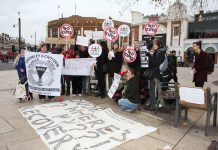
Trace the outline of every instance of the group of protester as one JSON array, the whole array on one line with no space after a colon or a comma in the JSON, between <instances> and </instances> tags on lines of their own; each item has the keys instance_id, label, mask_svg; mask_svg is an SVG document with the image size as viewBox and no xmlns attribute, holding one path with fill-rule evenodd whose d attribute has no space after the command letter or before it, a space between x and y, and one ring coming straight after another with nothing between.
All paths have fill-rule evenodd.
<instances>
[{"instance_id":1,"label":"group of protester","mask_svg":"<svg viewBox=\"0 0 218 150\"><path fill-rule=\"evenodd\" d=\"M160 87L161 82L168 82L172 79L176 82L178 82L177 73L177 62L176 51L172 51L167 56L167 52L161 40L153 38L150 44L147 44L148 53L146 53L149 59L149 63L148 68L141 68L141 62L139 42L135 40L133 47L137 54L135 62L130 63L126 62L123 58L123 51L130 45L125 41L120 49L118 43L114 42L110 52L106 41L100 41L99 43L102 48L102 52L100 56L96 58L96 64L94 65L96 77L98 81L98 91L97 97L105 98L106 94L106 76L108 73L108 78L109 88L112 84L113 78L115 73L120 74L122 77L117 91L114 96L121 108L126 111L135 111L139 106L139 104L143 102L142 99L148 99L148 101L144 108L150 111L154 110L157 102L156 88L160 92L162 89ZM195 51L195 60L193 69L195 86L198 87L202 87L207 80L207 74L208 58L206 53L201 50L201 41L192 43ZM81 76L77 76L63 75L61 78L61 95L69 96L72 89L72 96L86 94L89 81L89 77ZM79 50L70 49L66 46L64 47L57 47L55 53L58 54L63 55L64 59L82 58L86 58L90 57L88 53L87 47L81 46L80 45ZM17 69L20 80L23 84L27 81L24 54L24 50L21 49L17 58L14 63L14 67ZM41 43L39 52L44 53L49 53L46 43ZM28 92L28 84L26 84L26 89L29 100L33 98L32 93ZM39 95L39 99L43 102L45 101L45 95ZM165 64L167 66L164 72L161 68ZM49 100L53 101L54 97L52 96L48 96Z\"/></svg>"}]
</instances>

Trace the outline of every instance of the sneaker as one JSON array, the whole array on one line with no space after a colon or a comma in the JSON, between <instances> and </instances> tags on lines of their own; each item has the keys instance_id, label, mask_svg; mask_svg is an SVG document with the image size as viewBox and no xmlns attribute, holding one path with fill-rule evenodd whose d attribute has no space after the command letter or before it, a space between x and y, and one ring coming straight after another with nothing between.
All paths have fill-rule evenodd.
<instances>
[{"instance_id":1,"label":"sneaker","mask_svg":"<svg viewBox=\"0 0 218 150\"><path fill-rule=\"evenodd\" d=\"M41 99L41 102L44 103L45 101L45 99Z\"/></svg>"},{"instance_id":2,"label":"sneaker","mask_svg":"<svg viewBox=\"0 0 218 150\"><path fill-rule=\"evenodd\" d=\"M77 95L80 97L83 95L81 94Z\"/></svg>"},{"instance_id":3,"label":"sneaker","mask_svg":"<svg viewBox=\"0 0 218 150\"><path fill-rule=\"evenodd\" d=\"M77 96L75 95L77 94L73 94L73 97Z\"/></svg>"}]
</instances>

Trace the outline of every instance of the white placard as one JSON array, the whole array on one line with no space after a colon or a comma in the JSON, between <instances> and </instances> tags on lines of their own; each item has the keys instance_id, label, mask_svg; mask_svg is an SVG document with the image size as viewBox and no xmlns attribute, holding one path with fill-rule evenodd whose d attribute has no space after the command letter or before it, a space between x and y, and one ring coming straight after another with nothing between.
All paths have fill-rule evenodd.
<instances>
[{"instance_id":1,"label":"white placard","mask_svg":"<svg viewBox=\"0 0 218 150\"><path fill-rule=\"evenodd\" d=\"M94 58L96 58L100 56L102 52L102 47L98 44L93 44L89 46L88 51L89 55Z\"/></svg>"},{"instance_id":2,"label":"white placard","mask_svg":"<svg viewBox=\"0 0 218 150\"><path fill-rule=\"evenodd\" d=\"M25 59L27 74L28 79L29 91L35 94L45 95L54 96L60 96L60 87L61 87L60 83L61 73L63 62L63 55L60 55L48 53L26 52L25 52Z\"/></svg>"},{"instance_id":3,"label":"white placard","mask_svg":"<svg viewBox=\"0 0 218 150\"><path fill-rule=\"evenodd\" d=\"M156 34L158 30L158 26L155 22L151 21L149 21L144 27L144 29L148 36L149 35L155 35Z\"/></svg>"},{"instance_id":4,"label":"white placard","mask_svg":"<svg viewBox=\"0 0 218 150\"><path fill-rule=\"evenodd\" d=\"M61 103L57 102L55 103L51 103L35 106L27 106L20 109L19 110L24 118L26 118L28 122L37 133L45 144L52 150L108 150L113 148L117 146L130 140L135 139L155 131L158 129L148 126L142 124L116 114L110 109L106 109L95 105L91 103L84 100L73 100L71 101L65 101Z\"/></svg>"},{"instance_id":5,"label":"white placard","mask_svg":"<svg viewBox=\"0 0 218 150\"><path fill-rule=\"evenodd\" d=\"M146 46L141 46L140 49L141 65L141 67L144 68L148 68L149 66L149 58L146 54L148 51Z\"/></svg>"},{"instance_id":6,"label":"white placard","mask_svg":"<svg viewBox=\"0 0 218 150\"><path fill-rule=\"evenodd\" d=\"M92 76L92 73L94 69L94 66L93 66L96 60L94 59L96 58L76 58L78 59L72 58L74 59L65 59L65 65L62 71L62 74L65 75L71 75L88 76Z\"/></svg>"},{"instance_id":7,"label":"white placard","mask_svg":"<svg viewBox=\"0 0 218 150\"><path fill-rule=\"evenodd\" d=\"M104 32L102 31L93 31L93 39L95 40L99 40L104 39Z\"/></svg>"},{"instance_id":8,"label":"white placard","mask_svg":"<svg viewBox=\"0 0 218 150\"><path fill-rule=\"evenodd\" d=\"M130 27L129 26L124 24L124 25L119 26L118 31L119 36L122 37L127 37L130 33Z\"/></svg>"},{"instance_id":9,"label":"white placard","mask_svg":"<svg viewBox=\"0 0 218 150\"><path fill-rule=\"evenodd\" d=\"M64 38L68 38L72 37L72 36L74 32L73 27L69 24L65 24L61 26L60 29L60 33Z\"/></svg>"},{"instance_id":10,"label":"white placard","mask_svg":"<svg viewBox=\"0 0 218 150\"><path fill-rule=\"evenodd\" d=\"M88 48L89 44L89 38L81 36L77 36L77 39L76 44L78 45L87 46Z\"/></svg>"},{"instance_id":11,"label":"white placard","mask_svg":"<svg viewBox=\"0 0 218 150\"><path fill-rule=\"evenodd\" d=\"M93 37L93 31L91 30L85 30L84 33L85 34L87 38L92 39Z\"/></svg>"},{"instance_id":12,"label":"white placard","mask_svg":"<svg viewBox=\"0 0 218 150\"><path fill-rule=\"evenodd\" d=\"M180 100L191 103L196 104L205 104L204 90L202 89L195 88L185 87L181 87L179 90Z\"/></svg>"},{"instance_id":13,"label":"white placard","mask_svg":"<svg viewBox=\"0 0 218 150\"><path fill-rule=\"evenodd\" d=\"M119 84L121 77L119 74L114 73L114 79L109 91L108 90L108 95L111 99L112 98L116 91L119 85Z\"/></svg>"},{"instance_id":14,"label":"white placard","mask_svg":"<svg viewBox=\"0 0 218 150\"><path fill-rule=\"evenodd\" d=\"M116 40L117 40L118 36L118 33L116 28L110 27L112 28L107 28L104 32L104 39L108 41L113 42Z\"/></svg>"},{"instance_id":15,"label":"white placard","mask_svg":"<svg viewBox=\"0 0 218 150\"><path fill-rule=\"evenodd\" d=\"M105 22L102 23L102 29L105 31L107 28L114 27L114 23L111 19L107 19L103 21Z\"/></svg>"}]
</instances>

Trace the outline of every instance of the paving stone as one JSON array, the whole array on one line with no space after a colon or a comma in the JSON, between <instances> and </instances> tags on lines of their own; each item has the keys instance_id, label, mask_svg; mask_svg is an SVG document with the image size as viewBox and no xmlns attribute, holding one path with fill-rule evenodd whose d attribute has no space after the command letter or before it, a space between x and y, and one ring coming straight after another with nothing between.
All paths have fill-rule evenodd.
<instances>
[{"instance_id":1,"label":"paving stone","mask_svg":"<svg viewBox=\"0 0 218 150\"><path fill-rule=\"evenodd\" d=\"M0 135L4 133L6 133L10 131L13 131L14 129L11 125L6 122L1 116L0 118Z\"/></svg>"},{"instance_id":2,"label":"paving stone","mask_svg":"<svg viewBox=\"0 0 218 150\"><path fill-rule=\"evenodd\" d=\"M36 139L30 140L28 141L13 145L9 146L7 146L8 148L8 150L31 150L29 149L34 150L49 150L49 148L42 142L40 138L38 138Z\"/></svg>"},{"instance_id":3,"label":"paving stone","mask_svg":"<svg viewBox=\"0 0 218 150\"><path fill-rule=\"evenodd\" d=\"M22 117L23 118L20 117L18 118L12 118L7 121L10 123L11 127L12 126L16 129L25 128L30 126L26 120L26 119Z\"/></svg>"}]
</instances>

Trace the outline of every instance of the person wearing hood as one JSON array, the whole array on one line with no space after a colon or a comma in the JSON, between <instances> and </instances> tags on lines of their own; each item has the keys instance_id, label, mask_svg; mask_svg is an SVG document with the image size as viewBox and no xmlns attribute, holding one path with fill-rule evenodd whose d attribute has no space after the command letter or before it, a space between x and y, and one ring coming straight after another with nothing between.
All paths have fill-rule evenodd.
<instances>
[{"instance_id":1,"label":"person wearing hood","mask_svg":"<svg viewBox=\"0 0 218 150\"><path fill-rule=\"evenodd\" d=\"M161 75L160 70L160 65L164 62L166 53L166 51L163 46L162 41L158 39L154 39L153 42L153 47L147 54L147 55L149 58L149 65L148 70L151 70L152 74L150 81L150 93L149 104L145 106L145 109L151 111L155 110L155 107L157 103L157 100L155 94L155 86L158 91L158 96L161 91L160 84Z\"/></svg>"},{"instance_id":2,"label":"person wearing hood","mask_svg":"<svg viewBox=\"0 0 218 150\"><path fill-rule=\"evenodd\" d=\"M139 78L136 74L136 70L132 68L130 68L127 73L127 85L126 89L123 94L123 98L121 98L118 102L118 103L122 110L132 112L136 110L138 108L140 100L139 85Z\"/></svg>"}]
</instances>

